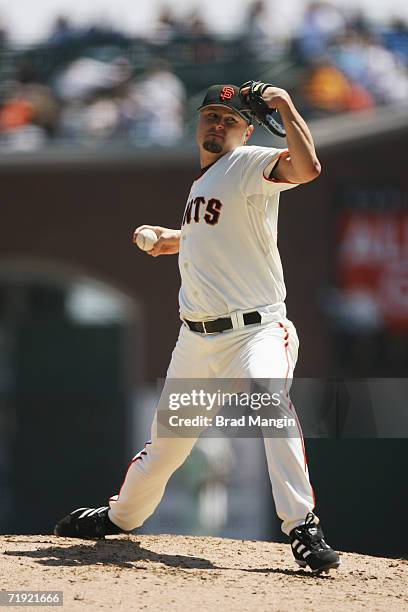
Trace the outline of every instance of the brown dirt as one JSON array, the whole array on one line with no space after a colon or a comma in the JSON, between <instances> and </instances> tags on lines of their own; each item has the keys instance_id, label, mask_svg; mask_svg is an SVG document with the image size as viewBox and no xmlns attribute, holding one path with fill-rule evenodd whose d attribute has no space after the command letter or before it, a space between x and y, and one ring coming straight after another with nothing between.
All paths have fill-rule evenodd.
<instances>
[{"instance_id":1,"label":"brown dirt","mask_svg":"<svg viewBox=\"0 0 408 612\"><path fill-rule=\"evenodd\" d=\"M58 538L51 536L0 536L0 590L62 590L64 594L64 606L55 610L91 612L101 610L196 611L239 611L249 610L283 612L301 612L357 610L382 611L408 610L408 564L406 560L390 559L347 553L342 553L342 567L320 577L315 577L295 565L288 545L265 542L232 540L208 537L188 537L167 535L153 536L134 536L120 535L99 542Z\"/></svg>"}]
</instances>

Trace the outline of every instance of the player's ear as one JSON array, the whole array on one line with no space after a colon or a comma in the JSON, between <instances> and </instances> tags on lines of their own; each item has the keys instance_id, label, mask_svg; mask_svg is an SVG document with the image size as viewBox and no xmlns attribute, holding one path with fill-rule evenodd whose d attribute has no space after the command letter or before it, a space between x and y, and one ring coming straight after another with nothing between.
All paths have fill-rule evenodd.
<instances>
[{"instance_id":1,"label":"player's ear","mask_svg":"<svg viewBox=\"0 0 408 612\"><path fill-rule=\"evenodd\" d=\"M254 130L254 126L251 124L250 126L249 124L246 130L245 139L245 144L248 141L252 134Z\"/></svg>"}]
</instances>

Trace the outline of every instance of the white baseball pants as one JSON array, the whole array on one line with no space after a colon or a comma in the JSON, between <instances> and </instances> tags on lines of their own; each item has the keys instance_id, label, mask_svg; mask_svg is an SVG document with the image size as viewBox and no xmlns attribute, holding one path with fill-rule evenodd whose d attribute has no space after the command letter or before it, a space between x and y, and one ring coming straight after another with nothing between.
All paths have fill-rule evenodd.
<instances>
[{"instance_id":1,"label":"white baseball pants","mask_svg":"<svg viewBox=\"0 0 408 612\"><path fill-rule=\"evenodd\" d=\"M289 390L298 352L298 338L293 324L286 319L281 322L275 322L246 327L217 334L205 335L192 332L183 323L168 369L167 378L211 378L286 379ZM109 518L122 529L131 530L140 526L152 514L162 498L167 482L176 469L181 466L190 453L196 440L191 438L169 438L157 436L157 412L151 430L151 440L131 461L119 494L110 498ZM313 490L309 479L302 434L293 405L289 402L287 408L287 416L296 419L300 434L296 437L265 437L264 442L270 479L277 513L282 522L282 531L287 534L296 526L303 523L308 512L313 510L315 503Z\"/></svg>"}]
</instances>

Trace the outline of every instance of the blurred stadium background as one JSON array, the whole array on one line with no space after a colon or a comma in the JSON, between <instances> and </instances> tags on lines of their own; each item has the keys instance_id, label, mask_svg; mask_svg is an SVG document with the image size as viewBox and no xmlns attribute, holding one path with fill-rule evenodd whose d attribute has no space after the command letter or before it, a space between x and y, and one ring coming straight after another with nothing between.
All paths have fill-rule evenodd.
<instances>
[{"instance_id":1,"label":"blurred stadium background","mask_svg":"<svg viewBox=\"0 0 408 612\"><path fill-rule=\"evenodd\" d=\"M153 3L135 19L79 18L75 2L61 14L53 14L49 4L36 3L40 24L54 20L47 32L30 27L31 14L5 10L0 33L0 397L0 528L3 533L49 533L56 519L76 506L105 504L108 496L117 492L129 459L148 438L158 379L164 375L178 331L177 296L179 281L176 258L150 259L130 244L134 227L143 223L178 226L190 184L198 168L194 142L195 109L208 85L218 82L240 83L258 77L289 90L315 136L324 172L317 181L283 196L280 217L280 245L288 289L288 315L296 324L302 342L296 376L329 381L306 418L319 420L321 436L306 439L312 481L317 492L317 508L334 547L376 554L406 554L407 542L394 526L406 506L407 426L394 418L395 405L405 412L408 356L408 227L406 156L408 133L408 15L405 4L388 2L386 13L380 3L316 2L309 4L296 0L296 12L267 1L228 3L218 16L213 2L206 14L191 4L183 13L180 3L166 6ZM237 538L280 539L260 440L203 440L171 482L161 507L142 529L147 532L214 534ZM388 379L375 392L365 384L356 389L341 380ZM257 129L252 143L283 146Z\"/></svg>"}]
</instances>

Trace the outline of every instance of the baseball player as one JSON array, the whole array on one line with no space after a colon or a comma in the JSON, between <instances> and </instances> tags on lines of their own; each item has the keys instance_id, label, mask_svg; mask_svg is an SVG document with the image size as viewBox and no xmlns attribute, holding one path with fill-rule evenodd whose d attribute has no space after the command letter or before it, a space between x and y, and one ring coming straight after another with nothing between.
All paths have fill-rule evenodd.
<instances>
[{"instance_id":1,"label":"baseball player","mask_svg":"<svg viewBox=\"0 0 408 612\"><path fill-rule=\"evenodd\" d=\"M193 182L179 230L144 224L135 230L134 241L143 228L153 229L158 239L149 254L154 257L178 253L181 282L179 297L182 325L167 373L168 379L210 378L237 379L282 379L290 383L296 363L299 343L295 327L286 315L284 278L277 244L279 193L315 179L321 171L310 131L285 90L266 84L250 82L240 89L233 85L213 85L208 90L199 111L196 137L200 155L201 175ZM151 431L151 439L131 461L119 494L110 498L108 507L77 509L57 523L54 534L65 537L100 538L140 527L153 512L162 498L167 481L188 456L195 442L192 438L157 436L157 413ZM303 567L309 566L314 574L340 566L339 555L325 542L319 519L313 512L316 500L309 479L301 428L295 437L265 437L264 441L270 479L277 513L282 521L282 531L288 535L296 562ZM260 103L268 110L277 109L286 132L287 148L283 149L246 145L254 129L248 101L255 89ZM291 417L295 416L294 406L289 401L287 410Z\"/></svg>"}]
</instances>

